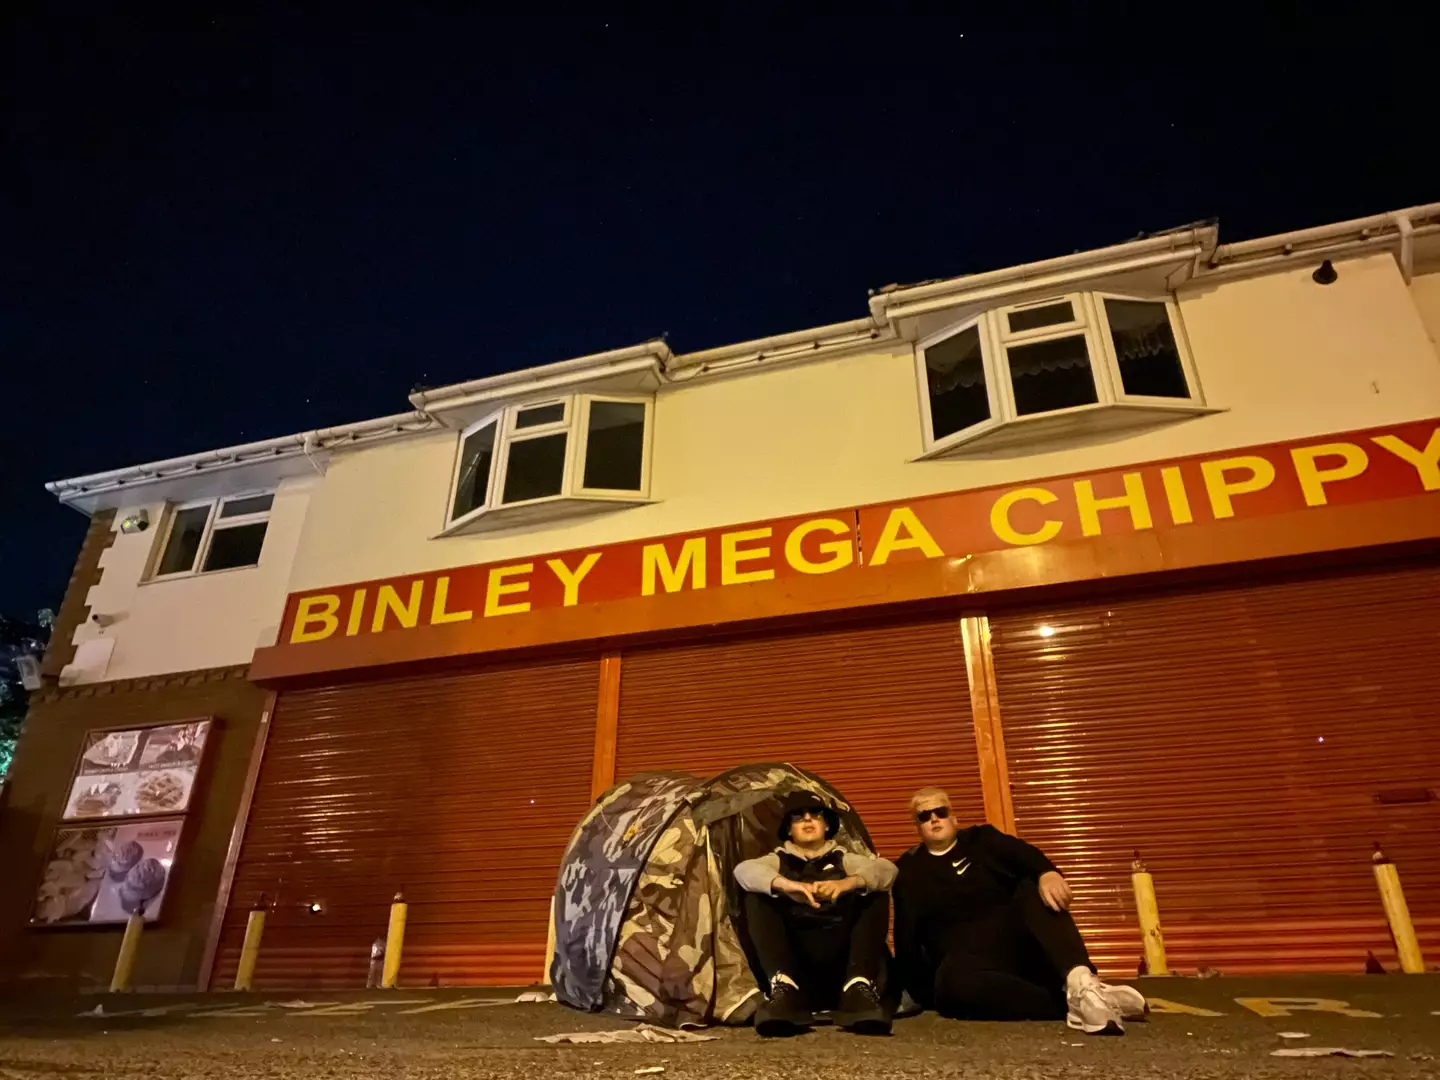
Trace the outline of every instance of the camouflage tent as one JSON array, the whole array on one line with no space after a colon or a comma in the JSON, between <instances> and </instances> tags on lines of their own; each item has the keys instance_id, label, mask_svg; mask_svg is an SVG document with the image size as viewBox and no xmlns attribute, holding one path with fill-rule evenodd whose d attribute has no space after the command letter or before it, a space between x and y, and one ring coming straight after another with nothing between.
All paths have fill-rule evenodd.
<instances>
[{"instance_id":1,"label":"camouflage tent","mask_svg":"<svg viewBox=\"0 0 1440 1080\"><path fill-rule=\"evenodd\" d=\"M738 862L773 850L784 796L798 788L816 792L838 811L842 820L837 842L854 853L873 854L873 844L858 816L838 792L819 777L787 764L756 764L737 767L706 781L681 773L646 773L614 786L600 798L574 832L563 860L554 899L555 953L549 975L559 1001L587 1011L600 1011L672 1026L746 1022L755 1009L759 993L742 945L743 928L738 925L739 891L731 872Z\"/></svg>"}]
</instances>

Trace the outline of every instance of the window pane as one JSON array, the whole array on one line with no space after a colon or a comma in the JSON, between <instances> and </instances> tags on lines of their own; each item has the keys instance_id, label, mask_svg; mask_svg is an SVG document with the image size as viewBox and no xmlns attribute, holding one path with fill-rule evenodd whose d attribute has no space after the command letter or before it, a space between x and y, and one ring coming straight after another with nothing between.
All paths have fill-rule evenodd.
<instances>
[{"instance_id":1,"label":"window pane","mask_svg":"<svg viewBox=\"0 0 1440 1080\"><path fill-rule=\"evenodd\" d=\"M1125 394L1187 399L1191 396L1165 303L1105 299L1104 303Z\"/></svg>"},{"instance_id":2,"label":"window pane","mask_svg":"<svg viewBox=\"0 0 1440 1080\"><path fill-rule=\"evenodd\" d=\"M553 435L513 442L509 446L503 501L508 504L559 494L562 490L567 436L564 432Z\"/></svg>"},{"instance_id":3,"label":"window pane","mask_svg":"<svg viewBox=\"0 0 1440 1080\"><path fill-rule=\"evenodd\" d=\"M641 490L646 407L643 403L629 402L591 401L590 406L584 472L584 487L594 489L637 491Z\"/></svg>"},{"instance_id":4,"label":"window pane","mask_svg":"<svg viewBox=\"0 0 1440 1080\"><path fill-rule=\"evenodd\" d=\"M1010 331L1016 333L1074 321L1073 307L1069 301L1063 301L1058 303L1009 312L1007 317Z\"/></svg>"},{"instance_id":5,"label":"window pane","mask_svg":"<svg viewBox=\"0 0 1440 1080\"><path fill-rule=\"evenodd\" d=\"M493 422L469 434L462 444L459 472L451 520L458 518L486 504L497 425Z\"/></svg>"},{"instance_id":6,"label":"window pane","mask_svg":"<svg viewBox=\"0 0 1440 1080\"><path fill-rule=\"evenodd\" d=\"M978 326L971 328L925 349L925 361L933 435L937 440L991 418Z\"/></svg>"},{"instance_id":7,"label":"window pane","mask_svg":"<svg viewBox=\"0 0 1440 1080\"><path fill-rule=\"evenodd\" d=\"M1017 414L1026 415L1094 403L1098 401L1085 338L1082 334L1031 344L1010 347L1007 352Z\"/></svg>"},{"instance_id":8,"label":"window pane","mask_svg":"<svg viewBox=\"0 0 1440 1080\"><path fill-rule=\"evenodd\" d=\"M263 512L270 510L273 502L273 494L265 494L226 500L222 505L219 516L222 519Z\"/></svg>"},{"instance_id":9,"label":"window pane","mask_svg":"<svg viewBox=\"0 0 1440 1080\"><path fill-rule=\"evenodd\" d=\"M207 505L180 510L175 514L171 530L157 572L156 576L192 570L211 508Z\"/></svg>"},{"instance_id":10,"label":"window pane","mask_svg":"<svg viewBox=\"0 0 1440 1080\"><path fill-rule=\"evenodd\" d=\"M564 419L565 406L563 402L543 405L518 410L515 421L515 429L521 429L559 422Z\"/></svg>"},{"instance_id":11,"label":"window pane","mask_svg":"<svg viewBox=\"0 0 1440 1080\"><path fill-rule=\"evenodd\" d=\"M210 571L257 565L259 559L267 527L265 521L253 524L214 529L210 544L203 570Z\"/></svg>"}]
</instances>

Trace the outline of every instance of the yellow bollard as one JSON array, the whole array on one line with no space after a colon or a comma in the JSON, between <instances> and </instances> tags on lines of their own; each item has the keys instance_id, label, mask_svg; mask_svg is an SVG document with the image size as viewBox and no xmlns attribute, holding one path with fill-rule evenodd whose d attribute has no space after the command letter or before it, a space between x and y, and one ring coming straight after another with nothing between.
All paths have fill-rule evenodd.
<instances>
[{"instance_id":1,"label":"yellow bollard","mask_svg":"<svg viewBox=\"0 0 1440 1080\"><path fill-rule=\"evenodd\" d=\"M246 931L238 964L233 989L237 991L251 991L253 986L253 979L267 916L264 893L249 914Z\"/></svg>"},{"instance_id":2,"label":"yellow bollard","mask_svg":"<svg viewBox=\"0 0 1440 1080\"><path fill-rule=\"evenodd\" d=\"M1374 873L1403 973L1420 974L1425 972L1424 961L1395 865L1385 855L1377 842L1372 858Z\"/></svg>"},{"instance_id":3,"label":"yellow bollard","mask_svg":"<svg viewBox=\"0 0 1440 1080\"><path fill-rule=\"evenodd\" d=\"M133 970L142 934L144 922L143 913L136 913L129 916L120 947L110 985L110 993L126 992L131 989Z\"/></svg>"},{"instance_id":4,"label":"yellow bollard","mask_svg":"<svg viewBox=\"0 0 1440 1080\"><path fill-rule=\"evenodd\" d=\"M401 893L397 892L392 903L387 934L381 987L387 989L395 987L399 973L408 908Z\"/></svg>"},{"instance_id":5,"label":"yellow bollard","mask_svg":"<svg viewBox=\"0 0 1440 1080\"><path fill-rule=\"evenodd\" d=\"M1132 868L1132 881L1147 970L1150 975L1164 976L1169 974L1168 964L1160 922L1153 878L1136 850Z\"/></svg>"}]
</instances>

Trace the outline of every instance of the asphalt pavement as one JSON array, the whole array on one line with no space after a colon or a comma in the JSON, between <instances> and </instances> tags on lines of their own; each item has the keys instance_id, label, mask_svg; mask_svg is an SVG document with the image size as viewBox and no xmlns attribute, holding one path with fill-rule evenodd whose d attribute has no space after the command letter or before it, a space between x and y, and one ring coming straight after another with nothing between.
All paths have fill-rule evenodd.
<instances>
[{"instance_id":1,"label":"asphalt pavement","mask_svg":"<svg viewBox=\"0 0 1440 1080\"><path fill-rule=\"evenodd\" d=\"M132 1080L250 1080L554 1078L581 1080L653 1076L665 1080L736 1080L740 1078L842 1080L866 1077L1002 1077L1012 1080L1119 1077L1260 1080L1319 1076L1440 1077L1440 976L1148 979L1136 983L1157 1005L1149 1022L1132 1024L1124 1038L1085 1037L1057 1023L993 1024L947 1022L929 1014L901 1021L890 1038L859 1038L828 1027L789 1041L761 1041L751 1029L714 1029L715 1041L677 1045L549 1045L535 1037L566 1032L617 1030L634 1025L549 1004L515 1004L515 992L487 989L255 995L10 997L0 1002L0 1078L7 1080ZM1387 1051L1391 1058L1275 1058L1274 1049L1303 1046Z\"/></svg>"}]
</instances>

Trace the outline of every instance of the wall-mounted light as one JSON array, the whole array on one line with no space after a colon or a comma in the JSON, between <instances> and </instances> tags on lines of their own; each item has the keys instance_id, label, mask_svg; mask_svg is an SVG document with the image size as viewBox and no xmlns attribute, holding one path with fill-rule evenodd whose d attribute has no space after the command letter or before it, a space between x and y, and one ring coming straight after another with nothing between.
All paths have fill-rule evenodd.
<instances>
[{"instance_id":1,"label":"wall-mounted light","mask_svg":"<svg viewBox=\"0 0 1440 1080\"><path fill-rule=\"evenodd\" d=\"M1312 280L1321 285L1328 285L1334 283L1338 278L1338 274L1330 260L1326 258L1312 274Z\"/></svg>"}]
</instances>

